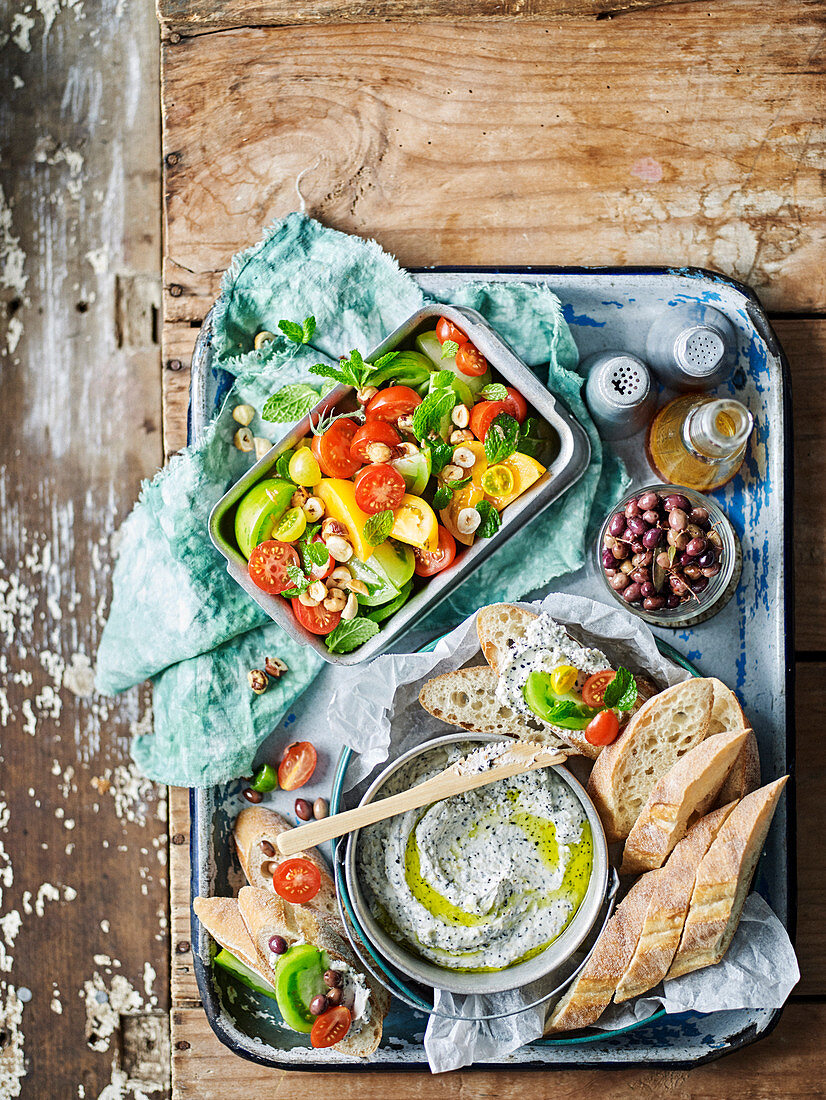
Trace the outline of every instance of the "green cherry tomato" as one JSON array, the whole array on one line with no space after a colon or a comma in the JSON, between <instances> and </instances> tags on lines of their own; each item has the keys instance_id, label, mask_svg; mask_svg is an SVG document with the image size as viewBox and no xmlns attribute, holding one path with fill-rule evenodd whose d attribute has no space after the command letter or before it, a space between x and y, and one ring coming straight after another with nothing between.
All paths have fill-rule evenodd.
<instances>
[{"instance_id":1,"label":"green cherry tomato","mask_svg":"<svg viewBox=\"0 0 826 1100\"><path fill-rule=\"evenodd\" d=\"M293 543L301 537L306 529L307 523L305 514L301 508L295 507L287 510L273 532L273 539L286 543Z\"/></svg>"},{"instance_id":2,"label":"green cherry tomato","mask_svg":"<svg viewBox=\"0 0 826 1100\"><path fill-rule=\"evenodd\" d=\"M309 447L302 447L294 452L289 462L289 476L296 484L306 487L312 487L318 484L322 477L320 466Z\"/></svg>"},{"instance_id":3,"label":"green cherry tomato","mask_svg":"<svg viewBox=\"0 0 826 1100\"><path fill-rule=\"evenodd\" d=\"M253 790L262 793L267 793L277 788L278 784L276 768L269 764L264 764L255 774L250 785Z\"/></svg>"}]
</instances>

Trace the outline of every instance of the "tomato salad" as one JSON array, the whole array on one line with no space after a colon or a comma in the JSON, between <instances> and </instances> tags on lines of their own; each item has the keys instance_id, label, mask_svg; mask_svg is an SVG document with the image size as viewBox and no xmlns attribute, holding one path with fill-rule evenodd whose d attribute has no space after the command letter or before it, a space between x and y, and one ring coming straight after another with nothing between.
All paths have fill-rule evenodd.
<instances>
[{"instance_id":1,"label":"tomato salad","mask_svg":"<svg viewBox=\"0 0 826 1100\"><path fill-rule=\"evenodd\" d=\"M538 459L548 445L547 425L531 415L525 398L515 389L493 379L487 360L455 324L442 316L435 329L418 334L414 348L388 353L371 365L356 350L334 367L319 363L312 372L352 386L356 399L321 417L295 448L279 456L271 476L255 485L240 501L235 518L236 541L248 562L249 576L264 591L290 601L295 619L311 633L324 637L331 653L349 653L372 637L427 579L447 568L477 538L491 538L500 527L502 511L540 478L546 469Z\"/></svg>"}]
</instances>

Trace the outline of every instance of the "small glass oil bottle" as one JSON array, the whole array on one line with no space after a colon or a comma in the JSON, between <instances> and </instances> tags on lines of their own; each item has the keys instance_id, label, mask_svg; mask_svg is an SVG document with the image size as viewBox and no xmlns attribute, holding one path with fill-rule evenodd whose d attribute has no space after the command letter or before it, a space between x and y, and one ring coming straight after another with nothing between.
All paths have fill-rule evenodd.
<instances>
[{"instance_id":1,"label":"small glass oil bottle","mask_svg":"<svg viewBox=\"0 0 826 1100\"><path fill-rule=\"evenodd\" d=\"M646 444L646 450L649 463L663 481L703 491L719 487L733 478L742 464L748 439L753 427L753 416L743 404L731 398L719 399L697 393L683 395L669 402L656 414L649 427Z\"/></svg>"}]
</instances>

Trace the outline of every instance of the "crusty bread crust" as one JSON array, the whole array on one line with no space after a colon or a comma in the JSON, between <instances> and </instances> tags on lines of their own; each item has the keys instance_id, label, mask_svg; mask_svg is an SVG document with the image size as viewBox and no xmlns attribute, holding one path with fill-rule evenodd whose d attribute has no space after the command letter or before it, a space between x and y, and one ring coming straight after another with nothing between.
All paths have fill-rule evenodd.
<instances>
[{"instance_id":1,"label":"crusty bread crust","mask_svg":"<svg viewBox=\"0 0 826 1100\"><path fill-rule=\"evenodd\" d=\"M620 874L633 875L662 866L675 846L684 836L689 820L693 814L703 814L715 799L731 766L745 741L748 731L738 730L716 734L707 738L679 759L655 784L626 841Z\"/></svg>"},{"instance_id":2,"label":"crusty bread crust","mask_svg":"<svg viewBox=\"0 0 826 1100\"><path fill-rule=\"evenodd\" d=\"M482 651L490 667L498 672L500 655L505 653L511 646L511 642L521 641L529 624L539 616L535 613L504 602L483 607L477 614L477 633Z\"/></svg>"},{"instance_id":3,"label":"crusty bread crust","mask_svg":"<svg viewBox=\"0 0 826 1100\"><path fill-rule=\"evenodd\" d=\"M694 884L697 868L723 823L734 807L733 803L713 811L699 820L675 847L662 871L650 898L637 947L616 989L614 1000L617 1004L639 995L654 987L665 977L678 947Z\"/></svg>"},{"instance_id":4,"label":"crusty bread crust","mask_svg":"<svg viewBox=\"0 0 826 1100\"><path fill-rule=\"evenodd\" d=\"M238 900L234 898L198 897L193 900L193 909L200 922L218 944L229 951L245 965L259 976L265 985L272 985L271 975L259 957L255 944L242 917Z\"/></svg>"},{"instance_id":5,"label":"crusty bread crust","mask_svg":"<svg viewBox=\"0 0 826 1100\"><path fill-rule=\"evenodd\" d=\"M673 978L718 962L725 954L738 924L742 910L779 798L789 776L785 776L746 796L728 816L698 868L680 944L667 976Z\"/></svg>"},{"instance_id":6,"label":"crusty bread crust","mask_svg":"<svg viewBox=\"0 0 826 1100\"><path fill-rule=\"evenodd\" d=\"M713 700L713 687L707 679L691 679L670 687L647 701L633 717L615 742L605 748L596 761L588 785L588 792L597 807L609 843L626 839L657 780L671 768L679 758L706 738Z\"/></svg>"},{"instance_id":7,"label":"crusty bread crust","mask_svg":"<svg viewBox=\"0 0 826 1100\"><path fill-rule=\"evenodd\" d=\"M760 762L756 737L752 731L737 757L722 787L716 805L722 805L743 797L760 787ZM710 735L728 730L740 728L748 728L749 724L735 694L717 678L711 678L714 694L713 704L709 730Z\"/></svg>"}]
</instances>

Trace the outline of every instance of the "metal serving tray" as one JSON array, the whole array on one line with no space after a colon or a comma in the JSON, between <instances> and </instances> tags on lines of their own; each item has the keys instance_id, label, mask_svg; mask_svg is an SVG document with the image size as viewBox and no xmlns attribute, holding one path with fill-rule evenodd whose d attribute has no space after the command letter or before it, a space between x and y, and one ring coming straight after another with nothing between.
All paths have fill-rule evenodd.
<instances>
[{"instance_id":1,"label":"metal serving tray","mask_svg":"<svg viewBox=\"0 0 826 1100\"><path fill-rule=\"evenodd\" d=\"M519 390L540 417L550 425L558 439L558 450L537 482L503 511L501 529L490 539L476 539L471 547L461 549L452 565L432 578L383 624L379 632L350 654L332 654L321 638L302 627L283 598L264 593L249 577L247 561L235 546L233 529L235 508L252 486L271 474L280 455L289 450L310 433L311 425L353 393L352 387L338 385L230 489L213 508L209 523L211 540L227 562L227 570L237 583L294 639L311 647L330 664L349 665L364 663L388 649L405 631L431 611L522 525L536 517L584 474L590 459L590 443L583 428L474 309L430 306L420 309L370 353L370 361L401 346L444 315L461 327L499 376Z\"/></svg>"},{"instance_id":2,"label":"metal serving tray","mask_svg":"<svg viewBox=\"0 0 826 1100\"><path fill-rule=\"evenodd\" d=\"M792 769L794 760L792 599L789 542L791 531L791 440L789 367L755 294L727 277L696 269L532 269L522 270L429 270L415 274L426 294L450 302L452 289L471 280L520 280L546 284L559 295L582 357L599 350L620 347L643 357L646 329L658 312L685 301L706 301L725 313L738 331L737 369L728 389L751 408L756 424L744 469L734 481L713 494L734 524L743 546L744 566L740 587L728 606L709 621L686 630L653 629L657 637L673 644L701 673L718 675L738 692L758 738L764 783ZM220 1040L239 1055L269 1066L337 1071L427 1069L422 1042L427 1018L395 1001L386 1020L382 1044L370 1062L318 1055L301 1037L286 1029L260 999L211 966L209 937L193 917L192 938L196 976L208 1019ZM620 1033L538 1041L509 1056L500 1067L550 1068L658 1066L688 1068L745 1046L767 1034L779 1020L780 1010L663 1015ZM232 895L243 880L231 849L231 823L243 804L240 783L191 792L192 827L191 858L193 895ZM780 804L754 884L794 936L796 894L793 778ZM312 735L323 720L332 683L345 672L327 665L272 736L274 745ZM190 411L190 438L197 438L228 386L229 378L211 370L204 356L205 333L194 356ZM557 581L554 588L604 599L600 579L591 566ZM642 455L641 436L617 444L637 485L651 477ZM326 761L314 777L305 797L329 796L334 777L332 761ZM409 651L431 640L410 630L403 646ZM290 814L292 800L285 795L273 799L273 807Z\"/></svg>"}]
</instances>

